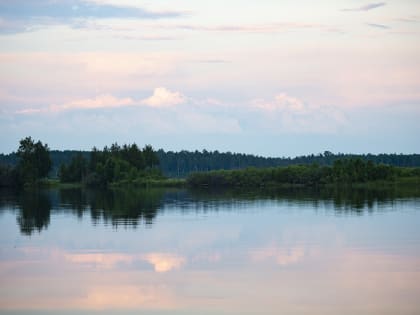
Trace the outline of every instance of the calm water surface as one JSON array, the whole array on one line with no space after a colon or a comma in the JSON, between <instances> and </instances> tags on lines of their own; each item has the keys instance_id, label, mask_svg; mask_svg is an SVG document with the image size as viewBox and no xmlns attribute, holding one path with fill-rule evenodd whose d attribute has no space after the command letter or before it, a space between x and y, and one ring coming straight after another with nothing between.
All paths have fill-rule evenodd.
<instances>
[{"instance_id":1,"label":"calm water surface","mask_svg":"<svg viewBox=\"0 0 420 315\"><path fill-rule=\"evenodd\" d=\"M89 191L75 190L50 190L19 193L4 191L0 193L0 314L290 314L420 314L420 192L372 191L361 190L335 191L225 192L191 192L184 190Z\"/></svg>"}]
</instances>

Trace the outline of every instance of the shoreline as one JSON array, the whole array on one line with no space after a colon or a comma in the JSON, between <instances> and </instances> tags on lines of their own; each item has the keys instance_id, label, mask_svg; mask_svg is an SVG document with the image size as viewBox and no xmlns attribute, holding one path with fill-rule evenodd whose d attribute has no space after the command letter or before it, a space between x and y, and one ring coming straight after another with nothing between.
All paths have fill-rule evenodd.
<instances>
[{"instance_id":1,"label":"shoreline","mask_svg":"<svg viewBox=\"0 0 420 315\"><path fill-rule=\"evenodd\" d=\"M256 189L260 190L283 189L294 188L298 189L302 188L344 188L349 189L353 188L358 189L377 189L399 187L407 187L420 189L420 176L413 176L411 177L398 177L394 180L380 180L374 181L349 183L343 182L322 183L307 185L309 184L284 183L266 182L247 184L249 185L191 185L187 179L168 178L166 179L147 179L127 180L110 183L107 187L93 186L87 186L81 182L75 183L63 183L56 179L44 179L33 185L26 185L22 188L48 188L67 189L88 188L93 189L112 188L184 188L209 190L218 189L222 190L237 189ZM0 187L6 189L11 187Z\"/></svg>"}]
</instances>

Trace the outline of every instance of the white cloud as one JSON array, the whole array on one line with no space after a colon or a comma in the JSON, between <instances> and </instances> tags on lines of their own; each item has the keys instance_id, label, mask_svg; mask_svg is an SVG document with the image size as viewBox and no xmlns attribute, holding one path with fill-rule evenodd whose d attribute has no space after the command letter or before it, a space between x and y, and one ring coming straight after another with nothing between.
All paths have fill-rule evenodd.
<instances>
[{"instance_id":1,"label":"white cloud","mask_svg":"<svg viewBox=\"0 0 420 315\"><path fill-rule=\"evenodd\" d=\"M146 106L158 108L176 106L186 102L187 98L179 92L173 92L165 88L162 87L156 88L151 96L142 100L135 100L129 97L119 98L110 94L99 95L93 98L89 98L71 101L63 104L55 104L42 108L27 108L15 112L19 114L27 114L53 112L57 112L69 110L103 109L108 108L116 108L132 106Z\"/></svg>"},{"instance_id":2,"label":"white cloud","mask_svg":"<svg viewBox=\"0 0 420 315\"><path fill-rule=\"evenodd\" d=\"M202 100L190 98L179 92L170 90L164 87L154 88L153 94L149 97L136 100L130 97L117 97L110 94L105 94L90 98L71 101L57 105L52 105L42 108L27 108L14 112L18 114L26 114L55 113L67 111L74 111L127 108L128 107L137 108L136 112L131 114L137 116L136 121L148 125L150 129L157 129L161 133L182 133L186 130L209 134L217 134L222 133L237 134L243 131L267 131L271 133L329 133L334 132L341 126L346 124L346 119L344 114L339 108L332 106L311 105L297 98L284 93L280 93L270 100L260 99L254 100L243 106L234 106L215 99L206 99Z\"/></svg>"},{"instance_id":3,"label":"white cloud","mask_svg":"<svg viewBox=\"0 0 420 315\"><path fill-rule=\"evenodd\" d=\"M76 100L66 103L57 105L55 104L49 106L45 108L31 108L23 109L16 112L22 114L29 114L47 112L58 112L68 110L73 110L80 109L78 110L89 109L112 108L124 107L127 106L131 106L136 104L134 100L128 97L126 98L118 98L108 94L103 95L90 99L86 99Z\"/></svg>"},{"instance_id":4,"label":"white cloud","mask_svg":"<svg viewBox=\"0 0 420 315\"><path fill-rule=\"evenodd\" d=\"M273 101L257 100L253 102L254 106L263 110L274 111L278 110L295 112L296 113L303 113L307 111L305 104L300 100L296 98L289 96L284 93L276 95Z\"/></svg>"},{"instance_id":5,"label":"white cloud","mask_svg":"<svg viewBox=\"0 0 420 315\"><path fill-rule=\"evenodd\" d=\"M259 119L261 123L260 128L267 129L276 132L286 132L303 133L307 132L324 133L334 132L339 127L346 123L346 118L344 114L338 107L313 105L307 103L297 98L281 93L276 96L271 100L258 99L251 102L251 108L263 115L263 119Z\"/></svg>"},{"instance_id":6,"label":"white cloud","mask_svg":"<svg viewBox=\"0 0 420 315\"><path fill-rule=\"evenodd\" d=\"M127 106L131 106L135 104L134 100L130 98L118 98L108 94L98 96L93 99L78 100L68 103L61 105L53 105L49 108L53 111L57 111L71 109L86 109L109 108L113 108Z\"/></svg>"},{"instance_id":7,"label":"white cloud","mask_svg":"<svg viewBox=\"0 0 420 315\"><path fill-rule=\"evenodd\" d=\"M362 6L355 8L351 8L343 9L342 11L356 12L359 11L367 11L382 7L386 5L386 3L384 2L381 2L377 3L372 3Z\"/></svg>"},{"instance_id":8,"label":"white cloud","mask_svg":"<svg viewBox=\"0 0 420 315\"><path fill-rule=\"evenodd\" d=\"M148 106L155 107L168 107L177 105L185 103L187 99L186 98L185 96L178 92L173 92L163 87L159 87L159 88L154 89L153 95L148 98L141 101L141 104L144 104Z\"/></svg>"}]
</instances>

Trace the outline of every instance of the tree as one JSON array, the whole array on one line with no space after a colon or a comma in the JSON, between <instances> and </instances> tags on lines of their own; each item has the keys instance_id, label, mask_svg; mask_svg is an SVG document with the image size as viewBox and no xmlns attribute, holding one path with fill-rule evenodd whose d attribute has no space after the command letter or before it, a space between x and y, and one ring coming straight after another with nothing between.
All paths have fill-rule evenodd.
<instances>
[{"instance_id":1,"label":"tree","mask_svg":"<svg viewBox=\"0 0 420 315\"><path fill-rule=\"evenodd\" d=\"M88 163L81 153L79 153L73 157L69 165L63 164L60 166L59 173L59 177L61 182L81 182L87 174L88 168Z\"/></svg>"},{"instance_id":2,"label":"tree","mask_svg":"<svg viewBox=\"0 0 420 315\"><path fill-rule=\"evenodd\" d=\"M153 149L154 148L150 145L146 145L143 149L143 154L146 166L146 167L151 168L158 167L160 162L158 157Z\"/></svg>"},{"instance_id":3,"label":"tree","mask_svg":"<svg viewBox=\"0 0 420 315\"><path fill-rule=\"evenodd\" d=\"M46 177L51 168L52 163L49 154L49 149L47 144L43 145L41 141L35 142L30 136L20 140L20 145L17 154L19 158L18 168L19 174L21 178L24 183L32 183L41 178Z\"/></svg>"}]
</instances>

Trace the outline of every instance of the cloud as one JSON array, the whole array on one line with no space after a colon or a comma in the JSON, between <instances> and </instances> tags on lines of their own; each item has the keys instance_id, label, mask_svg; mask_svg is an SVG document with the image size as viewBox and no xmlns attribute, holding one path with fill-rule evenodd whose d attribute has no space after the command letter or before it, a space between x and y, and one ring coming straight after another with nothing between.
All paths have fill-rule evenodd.
<instances>
[{"instance_id":1,"label":"cloud","mask_svg":"<svg viewBox=\"0 0 420 315\"><path fill-rule=\"evenodd\" d=\"M405 17L394 19L395 21L407 23L419 23L420 21L420 17L418 16L408 16L410 17Z\"/></svg>"},{"instance_id":2,"label":"cloud","mask_svg":"<svg viewBox=\"0 0 420 315\"><path fill-rule=\"evenodd\" d=\"M378 3L373 3L362 6L356 8L352 8L342 9L342 11L352 12L365 11L373 10L374 9L379 8L386 5L386 3L384 2L380 2Z\"/></svg>"},{"instance_id":3,"label":"cloud","mask_svg":"<svg viewBox=\"0 0 420 315\"><path fill-rule=\"evenodd\" d=\"M170 41L179 40L180 38L175 36L171 36L151 35L146 35L142 36L132 35L115 35L114 37L121 39L127 40L140 41Z\"/></svg>"},{"instance_id":4,"label":"cloud","mask_svg":"<svg viewBox=\"0 0 420 315\"><path fill-rule=\"evenodd\" d=\"M173 92L163 87L155 88L151 96L142 100L135 100L129 97L119 98L109 94L100 95L96 97L71 101L63 104L54 104L47 107L35 108L26 108L15 112L18 114L50 113L72 110L81 110L100 109L117 108L133 106L145 106L157 108L171 107L182 104L187 102L187 98L179 92Z\"/></svg>"},{"instance_id":5,"label":"cloud","mask_svg":"<svg viewBox=\"0 0 420 315\"><path fill-rule=\"evenodd\" d=\"M282 133L286 132L299 133L313 132L318 133L331 133L347 123L345 115L339 108L332 106L316 106L284 93L280 93L270 100L260 99L253 100L247 103L236 105L229 104L216 99L198 99L190 98L179 92L173 91L163 87L154 88L152 95L146 98L137 100L130 97L118 97L108 94L100 95L96 97L76 100L57 105L51 105L47 107L35 108L27 108L15 111L16 114L25 115L55 113L70 111L78 112L87 110L104 113L103 109L113 109L116 115L116 110L127 108L133 108L132 115L138 115L142 117L136 119L137 124L141 118L142 124L153 130L166 133L179 133L188 130L209 134L220 133L238 134L247 129L251 130L266 131L273 133Z\"/></svg>"},{"instance_id":6,"label":"cloud","mask_svg":"<svg viewBox=\"0 0 420 315\"><path fill-rule=\"evenodd\" d=\"M269 111L283 110L290 111L297 113L303 113L307 110L306 107L302 101L296 98L289 96L283 93L275 96L274 101L269 101L267 102L263 100L256 100L254 103L255 107L258 108Z\"/></svg>"},{"instance_id":7,"label":"cloud","mask_svg":"<svg viewBox=\"0 0 420 315\"><path fill-rule=\"evenodd\" d=\"M260 128L276 132L289 132L306 133L304 132L327 133L334 132L338 128L346 123L346 118L344 114L338 107L330 106L317 106L309 104L297 98L281 93L276 96L271 100L257 99L252 101L250 106L256 113L256 115L262 115L259 120L261 123Z\"/></svg>"},{"instance_id":8,"label":"cloud","mask_svg":"<svg viewBox=\"0 0 420 315\"><path fill-rule=\"evenodd\" d=\"M141 101L141 105L142 104L153 107L166 107L178 105L186 102L186 100L187 100L185 96L178 92L172 92L165 88L161 87L154 89L153 95L148 98Z\"/></svg>"},{"instance_id":9,"label":"cloud","mask_svg":"<svg viewBox=\"0 0 420 315\"><path fill-rule=\"evenodd\" d=\"M328 31L332 31L331 26L327 26L322 24L305 23L295 22L296 23L289 22L291 23L271 23L263 24L241 25L219 25L213 26L193 25L189 24L169 25L162 25L158 28L169 29L175 29L187 31L194 31L217 32L246 33L275 33L282 32L299 29L324 29Z\"/></svg>"},{"instance_id":10,"label":"cloud","mask_svg":"<svg viewBox=\"0 0 420 315\"><path fill-rule=\"evenodd\" d=\"M150 19L174 18L186 15L182 12L172 11L153 11L137 7L78 0L62 0L58 1L42 0L16 0L12 1L4 0L0 0L0 33L17 33L51 25L55 25L66 24L79 29L83 24L83 19L107 19L111 18L122 19Z\"/></svg>"},{"instance_id":11,"label":"cloud","mask_svg":"<svg viewBox=\"0 0 420 315\"><path fill-rule=\"evenodd\" d=\"M390 27L386 25L379 24L373 23L367 23L368 26L376 28L385 29L390 29Z\"/></svg>"},{"instance_id":12,"label":"cloud","mask_svg":"<svg viewBox=\"0 0 420 315\"><path fill-rule=\"evenodd\" d=\"M33 108L23 109L16 112L19 114L28 114L48 112L57 112L69 110L97 109L106 108L115 108L135 105L136 103L133 99L129 98L118 98L108 94L103 95L90 99L85 99L77 100L62 104L58 105L51 105L45 108Z\"/></svg>"},{"instance_id":13,"label":"cloud","mask_svg":"<svg viewBox=\"0 0 420 315\"><path fill-rule=\"evenodd\" d=\"M42 0L32 1L34 0L24 0L4 1L0 1L0 11L2 16L17 19L23 19L39 17L49 17L58 19L85 18L129 18L152 19L172 17L178 17L183 13L172 11L165 11L161 12L151 11L137 7L123 6L77 0L62 0L58 1Z\"/></svg>"}]
</instances>

